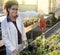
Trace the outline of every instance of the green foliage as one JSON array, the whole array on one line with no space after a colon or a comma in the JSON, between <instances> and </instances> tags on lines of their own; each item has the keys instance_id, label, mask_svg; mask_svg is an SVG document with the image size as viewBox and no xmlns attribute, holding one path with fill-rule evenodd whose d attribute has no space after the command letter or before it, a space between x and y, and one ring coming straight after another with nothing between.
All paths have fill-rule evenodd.
<instances>
[{"instance_id":1,"label":"green foliage","mask_svg":"<svg viewBox=\"0 0 60 55\"><path fill-rule=\"evenodd\" d=\"M34 42L30 45L33 46L33 51L32 51L27 50L29 49L25 50L26 55L28 55L28 52L30 55L30 53L34 55L60 55L60 48L59 50L60 46L59 48L58 44L60 40L60 34L58 35L54 35L46 39L45 40L44 45L43 43L43 39L40 35L37 39L36 37L36 41L35 39ZM28 43L31 43L32 41L32 39L27 40ZM33 43L34 43L34 44L33 45Z\"/></svg>"},{"instance_id":2,"label":"green foliage","mask_svg":"<svg viewBox=\"0 0 60 55\"><path fill-rule=\"evenodd\" d=\"M54 51L47 54L45 55L60 55L60 50L54 50Z\"/></svg>"}]
</instances>

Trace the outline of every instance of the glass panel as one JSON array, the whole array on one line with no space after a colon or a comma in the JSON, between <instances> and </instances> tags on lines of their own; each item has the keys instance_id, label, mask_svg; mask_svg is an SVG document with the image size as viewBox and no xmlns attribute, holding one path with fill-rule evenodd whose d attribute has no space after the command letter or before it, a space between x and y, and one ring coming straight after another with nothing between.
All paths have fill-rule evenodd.
<instances>
[{"instance_id":1,"label":"glass panel","mask_svg":"<svg viewBox=\"0 0 60 55\"><path fill-rule=\"evenodd\" d=\"M37 4L37 0L24 0L25 4L36 5Z\"/></svg>"},{"instance_id":2,"label":"glass panel","mask_svg":"<svg viewBox=\"0 0 60 55\"><path fill-rule=\"evenodd\" d=\"M22 4L23 0L17 0L19 4Z\"/></svg>"}]
</instances>

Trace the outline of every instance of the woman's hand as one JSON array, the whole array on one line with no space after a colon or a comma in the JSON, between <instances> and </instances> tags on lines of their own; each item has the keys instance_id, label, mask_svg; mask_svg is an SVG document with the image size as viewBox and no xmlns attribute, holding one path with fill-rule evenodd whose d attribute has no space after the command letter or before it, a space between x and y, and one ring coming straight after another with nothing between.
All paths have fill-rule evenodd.
<instances>
[{"instance_id":1,"label":"woman's hand","mask_svg":"<svg viewBox=\"0 0 60 55\"><path fill-rule=\"evenodd\" d=\"M13 53L17 55L19 55L19 53L16 49L11 53Z\"/></svg>"}]
</instances>

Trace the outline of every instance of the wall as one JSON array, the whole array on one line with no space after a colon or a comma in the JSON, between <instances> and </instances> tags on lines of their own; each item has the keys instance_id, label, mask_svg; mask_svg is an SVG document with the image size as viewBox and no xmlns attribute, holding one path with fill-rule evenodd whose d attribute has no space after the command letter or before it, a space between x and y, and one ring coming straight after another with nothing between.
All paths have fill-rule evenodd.
<instances>
[{"instance_id":1,"label":"wall","mask_svg":"<svg viewBox=\"0 0 60 55\"><path fill-rule=\"evenodd\" d=\"M49 10L49 1L47 0L38 0L38 12L41 14L47 14Z\"/></svg>"}]
</instances>

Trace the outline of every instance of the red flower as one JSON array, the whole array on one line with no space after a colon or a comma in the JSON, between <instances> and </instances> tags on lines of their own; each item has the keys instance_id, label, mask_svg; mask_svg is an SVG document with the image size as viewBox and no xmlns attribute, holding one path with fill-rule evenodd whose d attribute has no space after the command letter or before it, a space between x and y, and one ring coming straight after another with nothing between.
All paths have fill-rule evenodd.
<instances>
[{"instance_id":1,"label":"red flower","mask_svg":"<svg viewBox=\"0 0 60 55\"><path fill-rule=\"evenodd\" d=\"M46 27L46 20L43 18L41 18L40 21L40 29L43 31Z\"/></svg>"}]
</instances>

